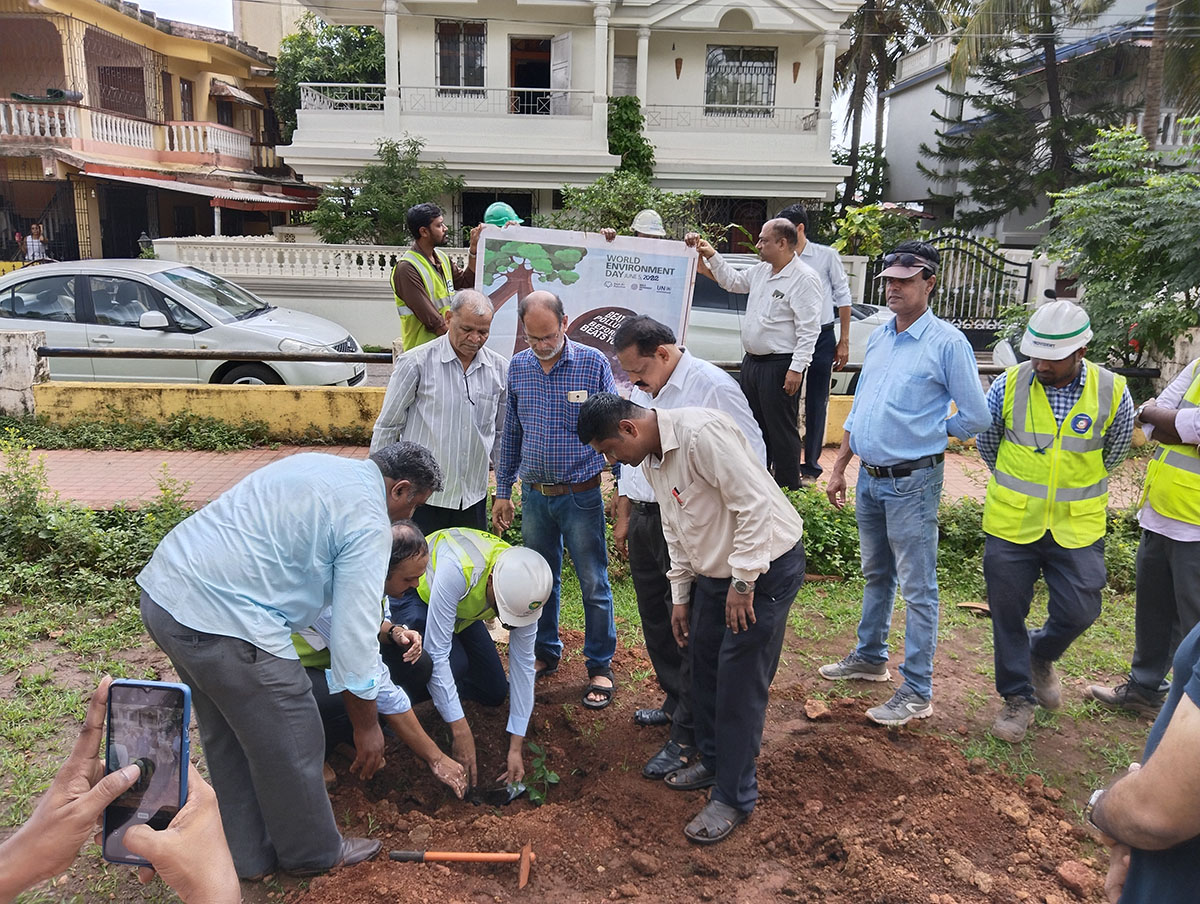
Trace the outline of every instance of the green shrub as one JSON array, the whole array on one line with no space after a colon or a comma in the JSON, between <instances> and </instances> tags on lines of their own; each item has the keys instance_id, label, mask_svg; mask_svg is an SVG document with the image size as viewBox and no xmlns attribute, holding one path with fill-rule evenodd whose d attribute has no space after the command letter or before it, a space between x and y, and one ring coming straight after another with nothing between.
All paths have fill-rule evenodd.
<instances>
[{"instance_id":1,"label":"green shrub","mask_svg":"<svg viewBox=\"0 0 1200 904\"><path fill-rule=\"evenodd\" d=\"M796 491L786 491L787 496L804 521L803 543L806 556L806 571L810 574L848 576L860 573L860 558L857 526L853 507L848 505L839 510L831 504L823 491L815 487L809 487Z\"/></svg>"}]
</instances>

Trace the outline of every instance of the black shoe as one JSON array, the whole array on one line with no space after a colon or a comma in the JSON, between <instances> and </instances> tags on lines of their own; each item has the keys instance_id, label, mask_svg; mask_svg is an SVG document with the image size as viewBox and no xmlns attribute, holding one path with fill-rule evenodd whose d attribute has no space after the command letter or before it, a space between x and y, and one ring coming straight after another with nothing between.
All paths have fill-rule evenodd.
<instances>
[{"instance_id":1,"label":"black shoe","mask_svg":"<svg viewBox=\"0 0 1200 904\"><path fill-rule=\"evenodd\" d=\"M1103 686L1095 685L1087 687L1087 694L1100 703L1113 709L1122 709L1152 718L1156 718L1166 697L1165 693L1158 691L1149 691L1130 680L1111 689Z\"/></svg>"},{"instance_id":2,"label":"black shoe","mask_svg":"<svg viewBox=\"0 0 1200 904\"><path fill-rule=\"evenodd\" d=\"M633 720L636 724L646 726L656 726L669 724L671 721L671 714L661 708L644 708L636 710L633 716Z\"/></svg>"},{"instance_id":3,"label":"black shoe","mask_svg":"<svg viewBox=\"0 0 1200 904\"><path fill-rule=\"evenodd\" d=\"M685 747L673 740L669 740L660 751L649 760L642 771L643 777L653 780L662 780L668 775L686 766L691 758L696 754L696 749L692 747Z\"/></svg>"},{"instance_id":4,"label":"black shoe","mask_svg":"<svg viewBox=\"0 0 1200 904\"><path fill-rule=\"evenodd\" d=\"M306 868L290 869L286 871L293 876L301 878L316 876L335 868L354 865L374 858L379 852L382 846L380 841L367 838L343 837L341 845L339 860L330 866L322 868Z\"/></svg>"}]
</instances>

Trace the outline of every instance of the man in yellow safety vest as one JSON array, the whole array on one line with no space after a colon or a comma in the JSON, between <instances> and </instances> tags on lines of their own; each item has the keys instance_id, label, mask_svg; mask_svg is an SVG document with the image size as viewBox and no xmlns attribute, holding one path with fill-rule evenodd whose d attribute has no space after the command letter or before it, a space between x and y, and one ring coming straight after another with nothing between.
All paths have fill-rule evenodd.
<instances>
[{"instance_id":1,"label":"man in yellow safety vest","mask_svg":"<svg viewBox=\"0 0 1200 904\"><path fill-rule=\"evenodd\" d=\"M447 244L449 231L440 208L431 202L412 206L407 212L406 223L414 241L414 245L402 255L393 268L391 282L401 318L401 342L406 352L447 332L444 316L455 289L473 288L475 280L474 269L480 224L471 230L468 266L460 270L440 248Z\"/></svg>"},{"instance_id":2,"label":"man in yellow safety vest","mask_svg":"<svg viewBox=\"0 0 1200 904\"><path fill-rule=\"evenodd\" d=\"M992 619L997 690L1005 702L990 731L995 738L1014 744L1023 739L1039 705L1051 710L1061 706L1061 687L1053 664L1099 615L1106 574L1104 559L1108 474L1125 458L1132 436L1134 409L1123 378L1083 357L1092 332L1086 311L1069 301L1057 300L1035 310L1020 347L1031 360L1009 369L992 384L987 397L993 425L977 437L978 452L991 469L982 521L986 537L983 565ZM1030 633L1025 624L1038 575L1043 576L1050 594L1046 624Z\"/></svg>"}]
</instances>

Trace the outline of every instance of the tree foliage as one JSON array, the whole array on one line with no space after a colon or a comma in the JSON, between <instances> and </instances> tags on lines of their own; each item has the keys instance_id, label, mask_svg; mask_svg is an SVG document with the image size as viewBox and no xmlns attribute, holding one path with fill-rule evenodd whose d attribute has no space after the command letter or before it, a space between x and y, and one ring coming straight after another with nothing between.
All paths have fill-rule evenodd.
<instances>
[{"instance_id":1,"label":"tree foliage","mask_svg":"<svg viewBox=\"0 0 1200 904\"><path fill-rule=\"evenodd\" d=\"M323 82L361 84L383 83L385 76L384 38L381 31L371 26L331 26L311 13L306 13L297 24L297 32L283 38L277 59L275 74L277 84L273 104L280 126L283 142L289 142L296 127L296 111L300 104L300 82Z\"/></svg>"},{"instance_id":2,"label":"tree foliage","mask_svg":"<svg viewBox=\"0 0 1200 904\"><path fill-rule=\"evenodd\" d=\"M656 210L661 216L668 236L680 240L687 231L701 231L700 214L700 191L681 193L664 191L653 186L647 177L627 170L618 170L582 187L563 186L564 209L536 217L536 225L552 228L594 231L604 228L614 228L619 234L632 235L631 222L638 212L647 208Z\"/></svg>"},{"instance_id":3,"label":"tree foliage","mask_svg":"<svg viewBox=\"0 0 1200 904\"><path fill-rule=\"evenodd\" d=\"M1130 108L1117 102L1119 82L1102 76L1106 57L1127 52L1118 47L1073 61L1068 71L1058 74L1059 104L1052 104L1045 83L1045 72L1029 72L1038 47L1027 40L1012 40L1005 50L980 60L974 72L981 86L970 93L938 89L974 115L964 119L933 113L940 124L935 148L922 143L921 154L942 164L935 168L918 161L918 168L930 181L955 184L954 192L930 191L931 201L954 208L956 224L971 229L994 222L1013 211L1025 212L1048 194L1062 190L1081 181L1075 164L1101 127L1117 124Z\"/></svg>"},{"instance_id":4,"label":"tree foliage","mask_svg":"<svg viewBox=\"0 0 1200 904\"><path fill-rule=\"evenodd\" d=\"M1127 365L1139 364L1149 353L1171 351L1176 335L1197 324L1200 294L1200 176L1179 167L1200 165L1200 149L1194 146L1169 154L1149 150L1146 140L1130 127L1104 130L1081 165L1086 182L1056 195L1047 223L1051 227L1042 247L1048 254L1063 261L1066 271L1081 281L1095 336L1091 344L1098 356ZM1193 119L1189 126L1194 136L1198 126Z\"/></svg>"},{"instance_id":5,"label":"tree foliage","mask_svg":"<svg viewBox=\"0 0 1200 904\"><path fill-rule=\"evenodd\" d=\"M847 255L862 255L872 258L877 257L904 241L919 236L919 230L912 218L902 211L886 208L879 204L871 204L849 209L836 222L837 234L831 245L839 253Z\"/></svg>"},{"instance_id":6,"label":"tree foliage","mask_svg":"<svg viewBox=\"0 0 1200 904\"><path fill-rule=\"evenodd\" d=\"M346 180L336 180L324 188L311 217L313 227L325 242L394 245L408 245L412 240L405 222L407 210L413 205L433 201L462 190L464 179L450 175L442 162L422 163L420 157L424 141L407 134L399 141L385 139L378 143L376 154L379 162L369 164Z\"/></svg>"},{"instance_id":7,"label":"tree foliage","mask_svg":"<svg viewBox=\"0 0 1200 904\"><path fill-rule=\"evenodd\" d=\"M632 172L647 179L653 177L654 157L654 147L644 136L644 121L639 98L635 96L616 96L608 98L608 133L609 153L621 157L619 170Z\"/></svg>"}]
</instances>

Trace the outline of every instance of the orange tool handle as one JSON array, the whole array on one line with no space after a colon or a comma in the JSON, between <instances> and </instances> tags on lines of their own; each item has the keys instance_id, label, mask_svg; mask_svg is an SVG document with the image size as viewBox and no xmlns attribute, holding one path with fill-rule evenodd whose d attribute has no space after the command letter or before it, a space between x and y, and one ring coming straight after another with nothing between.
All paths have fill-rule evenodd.
<instances>
[{"instance_id":1,"label":"orange tool handle","mask_svg":"<svg viewBox=\"0 0 1200 904\"><path fill-rule=\"evenodd\" d=\"M458 862L475 862L516 863L520 862L522 857L521 853L495 852L477 852L391 851L388 859L405 862L428 862L435 861ZM536 862L536 854L530 853L529 858L530 862Z\"/></svg>"}]
</instances>

